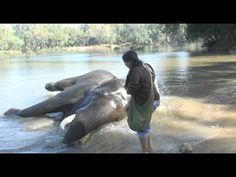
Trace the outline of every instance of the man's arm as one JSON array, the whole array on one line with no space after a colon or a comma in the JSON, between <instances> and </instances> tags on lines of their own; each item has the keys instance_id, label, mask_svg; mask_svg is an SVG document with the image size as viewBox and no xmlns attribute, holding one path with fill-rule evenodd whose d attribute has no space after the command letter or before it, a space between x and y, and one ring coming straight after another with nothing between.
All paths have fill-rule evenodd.
<instances>
[{"instance_id":1,"label":"man's arm","mask_svg":"<svg viewBox=\"0 0 236 177\"><path fill-rule=\"evenodd\" d=\"M141 87L140 82L140 76L137 71L137 69L133 69L133 70L130 74L129 80L127 86L127 93L133 96L136 95L136 94L140 88Z\"/></svg>"}]
</instances>

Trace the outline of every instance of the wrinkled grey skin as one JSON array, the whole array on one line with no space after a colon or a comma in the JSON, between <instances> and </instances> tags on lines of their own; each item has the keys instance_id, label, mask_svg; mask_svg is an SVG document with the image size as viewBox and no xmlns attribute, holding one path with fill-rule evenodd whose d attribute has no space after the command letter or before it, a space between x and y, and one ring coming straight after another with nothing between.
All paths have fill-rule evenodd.
<instances>
[{"instance_id":1,"label":"wrinkled grey skin","mask_svg":"<svg viewBox=\"0 0 236 177\"><path fill-rule=\"evenodd\" d=\"M80 76L61 80L55 83L50 83L46 84L45 88L49 91L61 91L61 92L54 96L42 102L22 110L20 110L12 108L5 112L4 115L8 115L15 114L22 117L42 116L46 114L47 113L59 112L63 112L65 117L66 117L74 113L73 109L75 109L74 107L83 96L85 92L89 92L88 91L93 89L100 85L102 83L111 79L115 78L116 77L109 72L101 70L97 70Z\"/></svg>"},{"instance_id":2,"label":"wrinkled grey skin","mask_svg":"<svg viewBox=\"0 0 236 177\"><path fill-rule=\"evenodd\" d=\"M117 79L112 73L102 70L96 70L80 76L61 80L55 83L50 83L46 84L45 88L49 91L62 91L54 96L42 102L22 110L12 108L5 112L4 115L17 115L25 118L30 117L44 116L50 113L62 113L60 120L62 120L67 117L74 114L75 117L72 122L68 123L66 126L66 132L64 137L63 142L67 144L70 144L86 135L94 129L106 123L122 119L126 116L126 106L123 101L128 102L130 97L128 96L123 97L119 92L115 94L110 94L113 92L123 88L125 80Z\"/></svg>"},{"instance_id":3,"label":"wrinkled grey skin","mask_svg":"<svg viewBox=\"0 0 236 177\"><path fill-rule=\"evenodd\" d=\"M117 121L123 118L127 115L126 110L127 104L130 98L127 94L123 95L118 91L115 95L112 93L122 88L123 88L125 81L120 79L112 79L112 80L105 82L101 85L90 92L88 94L82 102L80 107L75 113L75 117L72 122L67 125L66 129L66 133L64 137L63 142L69 144L81 138L86 135L94 129L102 125L110 122Z\"/></svg>"}]
</instances>

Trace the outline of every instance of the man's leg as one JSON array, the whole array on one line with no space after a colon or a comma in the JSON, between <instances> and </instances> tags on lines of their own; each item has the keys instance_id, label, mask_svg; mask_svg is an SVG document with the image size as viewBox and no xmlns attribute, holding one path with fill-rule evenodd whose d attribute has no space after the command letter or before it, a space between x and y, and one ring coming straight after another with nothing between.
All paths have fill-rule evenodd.
<instances>
[{"instance_id":1,"label":"man's leg","mask_svg":"<svg viewBox=\"0 0 236 177\"><path fill-rule=\"evenodd\" d=\"M144 137L140 136L139 137L140 143L142 148L142 152L144 153L148 153L149 151L148 140L148 136L142 136Z\"/></svg>"},{"instance_id":2,"label":"man's leg","mask_svg":"<svg viewBox=\"0 0 236 177\"><path fill-rule=\"evenodd\" d=\"M148 147L150 154L152 152L151 141L151 137L149 133L148 138Z\"/></svg>"},{"instance_id":3,"label":"man's leg","mask_svg":"<svg viewBox=\"0 0 236 177\"><path fill-rule=\"evenodd\" d=\"M140 142L142 148L142 152L149 153L147 152L151 152L151 148L150 135L151 129L149 128L145 129L144 131L138 132L138 134Z\"/></svg>"}]
</instances>

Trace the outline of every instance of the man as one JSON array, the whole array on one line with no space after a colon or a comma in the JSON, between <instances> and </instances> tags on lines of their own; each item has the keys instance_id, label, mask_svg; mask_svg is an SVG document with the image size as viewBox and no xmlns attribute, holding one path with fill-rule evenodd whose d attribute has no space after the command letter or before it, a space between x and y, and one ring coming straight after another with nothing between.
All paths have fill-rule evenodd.
<instances>
[{"instance_id":1,"label":"man","mask_svg":"<svg viewBox=\"0 0 236 177\"><path fill-rule=\"evenodd\" d=\"M155 76L153 68L148 64L141 61L138 57L136 51L128 51L122 57L125 64L129 69L129 72L126 79L125 88L127 91L127 93L131 95L131 98L128 110L128 124L130 128L138 134L142 149L142 152L146 153L151 152L150 134L151 130L150 124L151 118L153 112L159 105L160 97L158 92L154 84Z\"/></svg>"}]
</instances>

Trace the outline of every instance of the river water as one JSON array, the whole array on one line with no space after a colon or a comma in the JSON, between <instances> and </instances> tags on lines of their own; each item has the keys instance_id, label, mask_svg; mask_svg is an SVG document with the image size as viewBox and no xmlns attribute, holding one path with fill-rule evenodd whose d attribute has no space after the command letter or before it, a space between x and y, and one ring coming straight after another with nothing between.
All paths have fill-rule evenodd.
<instances>
[{"instance_id":1,"label":"river water","mask_svg":"<svg viewBox=\"0 0 236 177\"><path fill-rule=\"evenodd\" d=\"M236 55L210 54L193 53L181 50L177 51L160 52L156 51L139 53L140 58L145 62L150 63L154 68L161 95L161 106L154 112L151 124L152 128L152 143L154 153L179 153L180 144L187 143L193 147L193 153L219 153L236 152L236 63ZM70 54L49 55L26 57L0 58L0 147L0 152L21 153L140 153L140 147L136 133L128 129L126 118L120 121L105 125L94 131L82 139L81 142L73 147L69 147L61 143L64 133L59 126L59 122L54 121L46 117L25 119L17 117L6 117L2 114L11 107L21 109L33 105L54 95L43 88L47 82L54 82L69 77L73 77L79 75L98 69L104 69L111 72L119 78L125 78L127 74L128 70L124 65L121 58L122 53L75 53Z\"/></svg>"}]
</instances>

